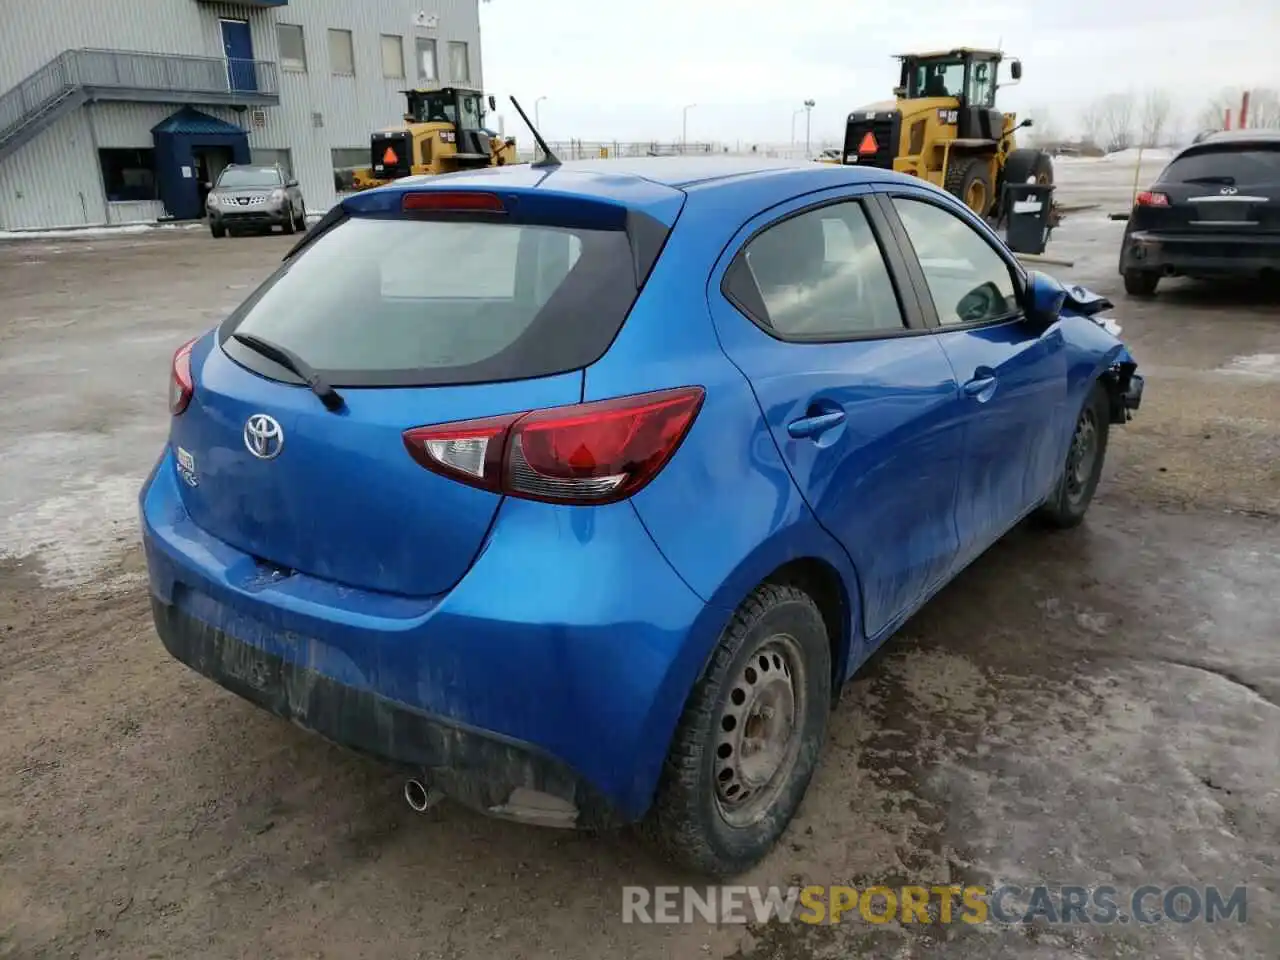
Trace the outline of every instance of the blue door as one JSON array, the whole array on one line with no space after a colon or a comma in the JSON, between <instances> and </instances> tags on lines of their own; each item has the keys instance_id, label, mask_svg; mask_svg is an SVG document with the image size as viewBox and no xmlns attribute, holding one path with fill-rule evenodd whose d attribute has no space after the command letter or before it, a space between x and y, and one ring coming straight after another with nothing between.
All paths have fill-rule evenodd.
<instances>
[{"instance_id":1,"label":"blue door","mask_svg":"<svg viewBox=\"0 0 1280 960\"><path fill-rule=\"evenodd\" d=\"M924 329L920 309L902 274L902 258L889 232L889 220L871 195L843 188L790 202L747 224L730 247L732 259L710 300L722 347L751 383L772 434L795 483L820 523L846 549L861 579L863 630L873 640L915 608L953 567L959 546L954 513L964 434L957 415L960 391L939 340Z\"/></svg>"},{"instance_id":2,"label":"blue door","mask_svg":"<svg viewBox=\"0 0 1280 960\"><path fill-rule=\"evenodd\" d=\"M905 193L890 199L888 206L900 219L912 250L918 257L926 310L935 310L938 324L937 339L949 359L961 389L966 448L956 508L961 563L967 563L1007 531L1049 494L1063 467L1066 451L1062 443L1067 391L1067 356L1059 325L1037 330L1026 322L1020 300L1021 271L959 207L922 194Z\"/></svg>"},{"instance_id":3,"label":"blue door","mask_svg":"<svg viewBox=\"0 0 1280 960\"><path fill-rule=\"evenodd\" d=\"M220 22L225 56L227 60L228 81L230 90L245 91L258 91L250 27L247 21L222 19Z\"/></svg>"}]
</instances>

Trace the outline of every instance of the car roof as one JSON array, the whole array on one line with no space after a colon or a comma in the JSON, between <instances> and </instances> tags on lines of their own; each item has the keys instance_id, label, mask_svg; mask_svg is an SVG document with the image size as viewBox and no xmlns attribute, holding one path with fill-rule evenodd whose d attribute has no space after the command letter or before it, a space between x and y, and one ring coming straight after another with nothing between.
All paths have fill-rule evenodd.
<instances>
[{"instance_id":1,"label":"car roof","mask_svg":"<svg viewBox=\"0 0 1280 960\"><path fill-rule=\"evenodd\" d=\"M453 189L461 187L485 189L540 190L607 200L650 213L667 222L672 222L659 211L678 212L679 204L672 211L671 200L680 194L723 197L750 215L787 198L815 190L863 183L894 182L923 186L925 181L883 169L797 160L733 156L674 156L570 161L550 168L524 164L485 168L442 175L407 177L366 193L371 194L436 188Z\"/></svg>"},{"instance_id":2,"label":"car roof","mask_svg":"<svg viewBox=\"0 0 1280 960\"><path fill-rule=\"evenodd\" d=\"M1269 145L1280 144L1280 129L1259 129L1243 129L1219 131L1208 134L1182 150L1179 155L1211 145Z\"/></svg>"}]
</instances>

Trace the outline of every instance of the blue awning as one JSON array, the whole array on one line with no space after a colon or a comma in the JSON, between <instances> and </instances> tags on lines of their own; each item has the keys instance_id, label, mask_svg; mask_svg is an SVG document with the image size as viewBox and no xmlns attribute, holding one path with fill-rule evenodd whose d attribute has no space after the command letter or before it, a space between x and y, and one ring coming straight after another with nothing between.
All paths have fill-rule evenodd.
<instances>
[{"instance_id":1,"label":"blue awning","mask_svg":"<svg viewBox=\"0 0 1280 960\"><path fill-rule=\"evenodd\" d=\"M167 134L205 136L215 135L222 136L247 136L247 132L238 126L226 122L188 106L179 110L152 128L152 134Z\"/></svg>"}]
</instances>

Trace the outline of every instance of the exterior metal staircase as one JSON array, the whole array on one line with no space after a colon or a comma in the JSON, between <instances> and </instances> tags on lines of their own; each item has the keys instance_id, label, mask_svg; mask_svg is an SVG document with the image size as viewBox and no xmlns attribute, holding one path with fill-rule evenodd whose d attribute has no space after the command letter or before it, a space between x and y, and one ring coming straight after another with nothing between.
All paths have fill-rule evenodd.
<instances>
[{"instance_id":1,"label":"exterior metal staircase","mask_svg":"<svg viewBox=\"0 0 1280 960\"><path fill-rule=\"evenodd\" d=\"M89 102L105 100L202 105L266 106L279 104L278 76L275 62L93 49L71 49L59 55L0 96L0 162L59 119Z\"/></svg>"}]
</instances>

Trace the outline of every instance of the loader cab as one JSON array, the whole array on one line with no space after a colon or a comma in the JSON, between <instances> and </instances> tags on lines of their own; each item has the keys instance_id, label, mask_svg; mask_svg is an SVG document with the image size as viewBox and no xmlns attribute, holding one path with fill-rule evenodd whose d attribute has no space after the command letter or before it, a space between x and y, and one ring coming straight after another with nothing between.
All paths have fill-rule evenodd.
<instances>
[{"instance_id":1,"label":"loader cab","mask_svg":"<svg viewBox=\"0 0 1280 960\"><path fill-rule=\"evenodd\" d=\"M945 98L956 100L956 108L944 108L948 111L947 121L957 124L959 138L993 140L1001 136L1004 124L1003 114L995 108L999 68L1003 56L999 52L961 48L944 52L900 55L901 67L900 85L895 92L900 98L908 100ZM1011 60L1011 75L1016 81L1021 75L1021 63ZM954 119L949 115L951 109L955 111Z\"/></svg>"},{"instance_id":2,"label":"loader cab","mask_svg":"<svg viewBox=\"0 0 1280 960\"><path fill-rule=\"evenodd\" d=\"M486 99L482 91L456 87L443 87L438 89L405 91L407 106L406 121L412 123L447 123L453 125L457 160L488 160L491 152L490 143L491 132L486 125Z\"/></svg>"}]
</instances>

